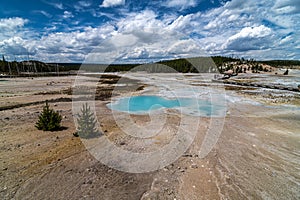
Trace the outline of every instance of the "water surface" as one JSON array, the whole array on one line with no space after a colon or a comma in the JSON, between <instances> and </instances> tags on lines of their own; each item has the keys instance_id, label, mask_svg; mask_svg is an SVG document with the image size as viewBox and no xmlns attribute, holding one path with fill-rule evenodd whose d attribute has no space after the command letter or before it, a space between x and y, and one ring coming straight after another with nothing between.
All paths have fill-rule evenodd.
<instances>
[{"instance_id":1,"label":"water surface","mask_svg":"<svg viewBox=\"0 0 300 200\"><path fill-rule=\"evenodd\" d=\"M110 109L133 114L146 114L152 111L160 109L175 109L180 111L184 114L198 116L210 116L224 114L225 110L225 105L220 105L210 102L212 101L190 98L183 98L169 99L158 96L135 96L129 97L121 98L114 102L110 103L107 105Z\"/></svg>"}]
</instances>

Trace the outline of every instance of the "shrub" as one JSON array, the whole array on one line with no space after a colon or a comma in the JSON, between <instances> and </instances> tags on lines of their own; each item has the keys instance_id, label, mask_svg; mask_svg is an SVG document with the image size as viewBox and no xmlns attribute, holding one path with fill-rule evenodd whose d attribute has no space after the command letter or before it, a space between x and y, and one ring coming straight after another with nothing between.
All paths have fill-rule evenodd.
<instances>
[{"instance_id":1,"label":"shrub","mask_svg":"<svg viewBox=\"0 0 300 200\"><path fill-rule=\"evenodd\" d=\"M91 111L90 107L86 102L81 109L81 114L78 114L77 123L78 121L78 125L77 132L73 135L75 136L79 136L82 138L90 138L95 137L99 135L99 133L96 127L96 123L97 123L93 113Z\"/></svg>"},{"instance_id":2,"label":"shrub","mask_svg":"<svg viewBox=\"0 0 300 200\"><path fill-rule=\"evenodd\" d=\"M37 129L45 131L55 131L60 129L61 127L60 123L62 119L61 115L57 112L56 112L52 109L50 109L47 100L46 103L41 114L40 113L39 119L35 126Z\"/></svg>"}]
</instances>

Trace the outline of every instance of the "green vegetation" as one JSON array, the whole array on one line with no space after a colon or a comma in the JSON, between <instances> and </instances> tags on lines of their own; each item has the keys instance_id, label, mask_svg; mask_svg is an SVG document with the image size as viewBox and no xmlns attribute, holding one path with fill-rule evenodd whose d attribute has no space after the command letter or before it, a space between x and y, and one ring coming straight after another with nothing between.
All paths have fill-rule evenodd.
<instances>
[{"instance_id":1,"label":"green vegetation","mask_svg":"<svg viewBox=\"0 0 300 200\"><path fill-rule=\"evenodd\" d=\"M283 66L287 67L300 66L300 61L298 60L273 60L269 61L260 61L260 63L268 64L269 65L275 67L283 67Z\"/></svg>"},{"instance_id":2,"label":"green vegetation","mask_svg":"<svg viewBox=\"0 0 300 200\"><path fill-rule=\"evenodd\" d=\"M228 57L218 56L213 56L212 58L216 66L220 67L221 66L225 63L230 62L237 62L237 61L241 62L243 60L241 59Z\"/></svg>"},{"instance_id":3,"label":"green vegetation","mask_svg":"<svg viewBox=\"0 0 300 200\"><path fill-rule=\"evenodd\" d=\"M37 129L45 131L56 131L60 129L61 127L60 123L61 123L62 118L60 114L52 109L50 109L47 100L46 103L41 114L40 113L39 119L35 126Z\"/></svg>"},{"instance_id":4,"label":"green vegetation","mask_svg":"<svg viewBox=\"0 0 300 200\"><path fill-rule=\"evenodd\" d=\"M16 61L9 62L5 60L4 55L1 62L0 60L0 73L3 73L11 75L17 75L29 73L46 73L51 72L64 71L63 66L56 65L52 64L48 64L38 61L34 61L34 60L18 62Z\"/></svg>"},{"instance_id":5,"label":"green vegetation","mask_svg":"<svg viewBox=\"0 0 300 200\"><path fill-rule=\"evenodd\" d=\"M251 70L256 73L260 71L268 71L261 66L265 64L275 67L284 67L295 68L300 66L300 61L294 60L290 60L256 61L253 59L236 58L219 56L207 57L203 57L182 59L166 60L148 64L112 64L108 65L102 64L93 64L71 63L45 63L33 60L18 62L15 61L11 62L6 61L3 55L2 61L0 61L0 73L12 75L33 74L43 73L48 74L59 72L64 72L77 71L83 66L91 72L119 72L132 70L137 71L137 70L151 72L171 72L194 73L214 72L217 70L222 73L229 70L234 70L238 66L244 64L248 65L250 69L241 68L236 72L240 73ZM164 66L168 66L172 69L168 69Z\"/></svg>"},{"instance_id":6,"label":"green vegetation","mask_svg":"<svg viewBox=\"0 0 300 200\"><path fill-rule=\"evenodd\" d=\"M87 138L91 138L99 136L99 132L96 127L96 123L97 123L93 113L91 112L90 105L89 107L87 103L84 103L81 109L81 114L78 114L77 122L78 124L77 132L73 134L75 135L73 136L79 136L79 137L87 139Z\"/></svg>"}]
</instances>

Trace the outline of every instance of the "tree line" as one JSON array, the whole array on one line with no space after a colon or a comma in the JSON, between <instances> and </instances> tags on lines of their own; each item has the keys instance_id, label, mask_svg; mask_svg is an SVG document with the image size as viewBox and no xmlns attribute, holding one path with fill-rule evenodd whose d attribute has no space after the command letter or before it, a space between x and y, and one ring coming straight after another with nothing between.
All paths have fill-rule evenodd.
<instances>
[{"instance_id":1,"label":"tree line","mask_svg":"<svg viewBox=\"0 0 300 200\"><path fill-rule=\"evenodd\" d=\"M237 58L220 56L189 58L185 59L181 58L182 59L165 60L154 63L144 64L112 64L108 65L100 64L65 63L45 63L38 61L32 60L19 62L15 61L11 62L6 61L3 55L2 61L0 61L0 73L13 75L25 73L41 73L54 72L77 71L80 69L87 69L92 72L111 72L132 71L163 72L171 72L192 73L219 72L223 73L224 71L232 69L236 70L238 65L244 64L248 64L250 68L253 72L264 71L267 69L262 68L262 64L267 64L274 67L287 66L300 66L300 61L277 60L269 61L256 61L253 59L248 60L243 58ZM237 72L244 72L245 69L239 67Z\"/></svg>"}]
</instances>

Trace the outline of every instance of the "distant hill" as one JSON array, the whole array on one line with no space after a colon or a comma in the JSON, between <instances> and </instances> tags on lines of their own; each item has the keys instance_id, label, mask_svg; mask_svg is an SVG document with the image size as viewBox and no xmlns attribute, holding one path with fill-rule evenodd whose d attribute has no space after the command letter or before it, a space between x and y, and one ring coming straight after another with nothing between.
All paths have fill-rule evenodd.
<instances>
[{"instance_id":1,"label":"distant hill","mask_svg":"<svg viewBox=\"0 0 300 200\"><path fill-rule=\"evenodd\" d=\"M171 72L173 71L185 73L212 72L218 71L223 72L227 70L238 70L237 72L242 72L242 67L255 72L268 70L267 68L263 68L263 66L286 68L300 68L300 61L296 60L280 60L260 61L256 61L252 59L248 60L243 59L219 56L214 56L212 57L203 57L182 59L166 60L160 61L156 63L146 64L139 65L142 67L135 68L140 64L113 64L109 65L99 64L84 64L89 71L99 72L105 70L105 72L116 72L134 70L153 72ZM39 73L71 71L75 71L79 70L82 64L80 63L44 63L39 61L33 60L18 62L15 61L11 62L1 60L0 63L0 74L10 74ZM164 66L170 66L169 70Z\"/></svg>"},{"instance_id":2,"label":"distant hill","mask_svg":"<svg viewBox=\"0 0 300 200\"><path fill-rule=\"evenodd\" d=\"M4 60L0 61L0 73L7 74L16 75L14 74L31 73L51 72L55 72L58 70L58 66L56 65L47 64L42 62L33 60L17 62L15 61L11 62L3 61Z\"/></svg>"},{"instance_id":3,"label":"distant hill","mask_svg":"<svg viewBox=\"0 0 300 200\"><path fill-rule=\"evenodd\" d=\"M258 61L261 63L267 64L274 67L299 67L300 69L300 61L298 60L271 60L269 61Z\"/></svg>"}]
</instances>

